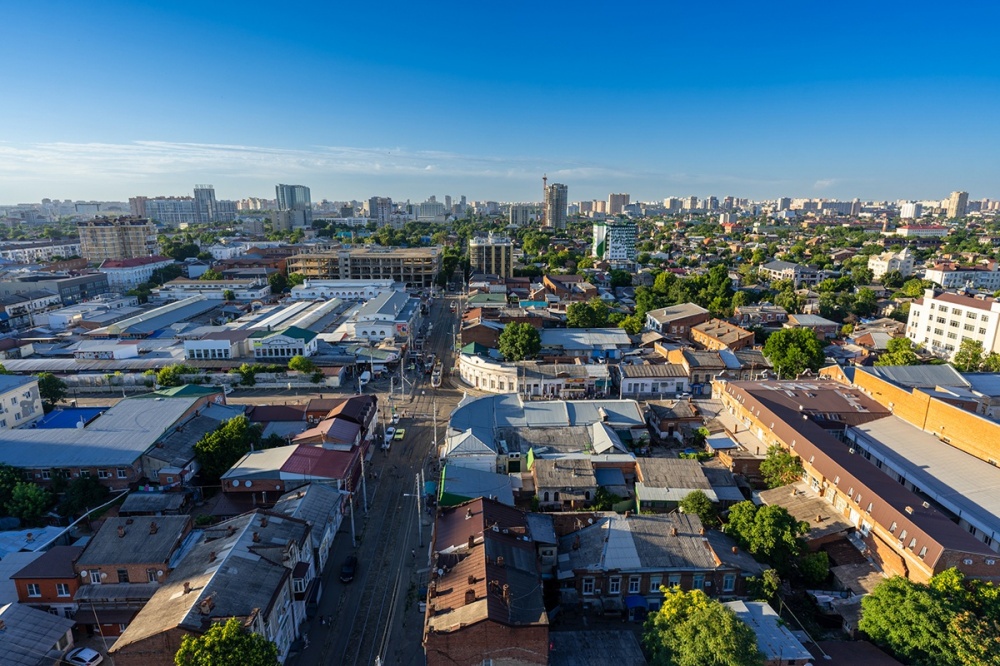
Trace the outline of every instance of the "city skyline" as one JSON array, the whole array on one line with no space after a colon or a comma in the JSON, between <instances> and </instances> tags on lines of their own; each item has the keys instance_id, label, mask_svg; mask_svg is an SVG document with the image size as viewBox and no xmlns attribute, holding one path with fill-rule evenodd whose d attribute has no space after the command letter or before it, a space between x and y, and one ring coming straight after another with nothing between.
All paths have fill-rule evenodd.
<instances>
[{"instance_id":1,"label":"city skyline","mask_svg":"<svg viewBox=\"0 0 1000 666\"><path fill-rule=\"evenodd\" d=\"M782 196L875 200L945 198L953 190L968 191L970 200L998 197L1000 131L992 121L1000 94L998 59L988 40L968 37L970 26L994 24L1000 9L985 4L949 14L922 3L866 7L862 18L846 8L776 6L767 11L737 3L701 7L645 6L622 16L611 6L552 3L520 12L515 8L448 5L435 12L408 5L310 7L279 13L260 3L175 3L159 8L109 1L95 6L61 5L58 12L26 3L8 8L6 22L20 38L0 44L10 101L0 112L0 201L14 203L51 198L126 200L129 196L186 194L194 183L212 182L220 199L265 195L280 181L309 185L316 200L366 199L376 195L418 201L443 191L491 200L538 201L542 174L569 186L572 200L599 199L620 191L642 201L693 193L772 199ZM379 36L371 31L389 18L389 29Z\"/></svg>"}]
</instances>

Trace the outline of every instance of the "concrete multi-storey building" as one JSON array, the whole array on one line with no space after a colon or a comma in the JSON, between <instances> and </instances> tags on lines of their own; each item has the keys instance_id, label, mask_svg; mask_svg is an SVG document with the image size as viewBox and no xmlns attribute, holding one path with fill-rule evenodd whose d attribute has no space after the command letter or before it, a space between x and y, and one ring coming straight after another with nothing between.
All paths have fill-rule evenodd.
<instances>
[{"instance_id":1,"label":"concrete multi-storey building","mask_svg":"<svg viewBox=\"0 0 1000 666\"><path fill-rule=\"evenodd\" d=\"M553 183L546 186L544 206L545 212L545 227L553 229L565 229L566 225L568 200L568 186L558 183Z\"/></svg>"},{"instance_id":2,"label":"concrete multi-storey building","mask_svg":"<svg viewBox=\"0 0 1000 666\"><path fill-rule=\"evenodd\" d=\"M393 206L392 199L387 197L376 197L369 198L368 207L368 214L371 219L375 221L378 226L383 226L390 223L393 210Z\"/></svg>"},{"instance_id":3,"label":"concrete multi-storey building","mask_svg":"<svg viewBox=\"0 0 1000 666\"><path fill-rule=\"evenodd\" d=\"M340 249L332 251L301 254L288 258L288 271L313 279L391 280L415 287L430 287L440 269L440 249L436 247L418 248L407 248L372 246Z\"/></svg>"},{"instance_id":4,"label":"concrete multi-storey building","mask_svg":"<svg viewBox=\"0 0 1000 666\"><path fill-rule=\"evenodd\" d=\"M503 278L513 277L513 244L510 238L490 233L488 236L477 236L470 239L469 246L471 270L473 274L478 273L490 275L497 275Z\"/></svg>"},{"instance_id":5,"label":"concrete multi-storey building","mask_svg":"<svg viewBox=\"0 0 1000 666\"><path fill-rule=\"evenodd\" d=\"M638 225L633 222L609 222L595 221L593 225L593 239L592 254L594 258L608 261L614 264L622 265L634 262L636 258L636 246L638 235Z\"/></svg>"},{"instance_id":6,"label":"concrete multi-storey building","mask_svg":"<svg viewBox=\"0 0 1000 666\"><path fill-rule=\"evenodd\" d=\"M534 213L534 207L526 204L512 204L509 209L509 220L512 225L523 226L527 225L531 220Z\"/></svg>"},{"instance_id":7,"label":"concrete multi-storey building","mask_svg":"<svg viewBox=\"0 0 1000 666\"><path fill-rule=\"evenodd\" d=\"M915 219L921 217L923 211L921 203L913 202L906 202L900 206L900 219Z\"/></svg>"},{"instance_id":8,"label":"concrete multi-storey building","mask_svg":"<svg viewBox=\"0 0 1000 666\"><path fill-rule=\"evenodd\" d=\"M613 193L609 195L607 206L607 214L612 215L618 215L623 213L625 206L629 205L630 201L630 195L627 193Z\"/></svg>"},{"instance_id":9,"label":"concrete multi-storey building","mask_svg":"<svg viewBox=\"0 0 1000 666\"><path fill-rule=\"evenodd\" d=\"M31 263L43 261L49 261L56 257L67 258L73 256L79 256L81 252L80 241L58 240L50 242L19 242L15 241L3 243L0 247L0 258L18 263Z\"/></svg>"},{"instance_id":10,"label":"concrete multi-storey building","mask_svg":"<svg viewBox=\"0 0 1000 666\"><path fill-rule=\"evenodd\" d=\"M959 289L967 287L985 290L992 292L1000 289L1000 268L996 262L991 260L988 264L984 265L962 267L952 263L941 263L927 269L924 278L946 289Z\"/></svg>"},{"instance_id":11,"label":"concrete multi-storey building","mask_svg":"<svg viewBox=\"0 0 1000 666\"><path fill-rule=\"evenodd\" d=\"M900 252L896 253L889 251L876 255L869 256L868 267L872 272L873 278L877 280L883 277L887 272L894 271L898 271L905 277L912 275L914 266L914 257L907 247Z\"/></svg>"},{"instance_id":12,"label":"concrete multi-storey building","mask_svg":"<svg viewBox=\"0 0 1000 666\"><path fill-rule=\"evenodd\" d=\"M278 212L274 222L276 230L287 230L297 226L309 227L312 223L313 215L310 188L300 185L277 184L276 189L276 196Z\"/></svg>"},{"instance_id":13,"label":"concrete multi-storey building","mask_svg":"<svg viewBox=\"0 0 1000 666\"><path fill-rule=\"evenodd\" d=\"M906 225L895 228L895 235L908 238L930 238L943 237L948 235L950 231L950 227L939 225Z\"/></svg>"},{"instance_id":14,"label":"concrete multi-storey building","mask_svg":"<svg viewBox=\"0 0 1000 666\"><path fill-rule=\"evenodd\" d=\"M970 339L981 342L985 351L1000 351L1000 337L997 332L1000 327L1000 301L992 297L981 295L972 296L931 289L926 289L923 297L911 303L906 330L907 337L917 345L921 345L933 353L945 357L952 357L964 339Z\"/></svg>"},{"instance_id":15,"label":"concrete multi-storey building","mask_svg":"<svg viewBox=\"0 0 1000 666\"><path fill-rule=\"evenodd\" d=\"M781 280L791 280L796 288L805 285L815 285L819 280L818 271L812 267L791 262L777 260L765 264L759 269L760 273L770 281Z\"/></svg>"},{"instance_id":16,"label":"concrete multi-storey building","mask_svg":"<svg viewBox=\"0 0 1000 666\"><path fill-rule=\"evenodd\" d=\"M110 289L123 292L133 289L139 285L148 282L156 271L176 263L172 258L154 255L143 257L137 257L129 259L106 259L100 266L98 270L107 276L108 285Z\"/></svg>"},{"instance_id":17,"label":"concrete multi-storey building","mask_svg":"<svg viewBox=\"0 0 1000 666\"><path fill-rule=\"evenodd\" d=\"M968 193L963 191L955 191L951 193L948 203L947 210L947 218L957 218L962 217L966 214L968 206Z\"/></svg>"},{"instance_id":18,"label":"concrete multi-storey building","mask_svg":"<svg viewBox=\"0 0 1000 666\"><path fill-rule=\"evenodd\" d=\"M79 223L77 227L80 235L80 254L85 258L92 261L108 259L126 259L148 256L155 253L157 245L157 233L155 224L147 218L122 217L114 218L101 217Z\"/></svg>"}]
</instances>

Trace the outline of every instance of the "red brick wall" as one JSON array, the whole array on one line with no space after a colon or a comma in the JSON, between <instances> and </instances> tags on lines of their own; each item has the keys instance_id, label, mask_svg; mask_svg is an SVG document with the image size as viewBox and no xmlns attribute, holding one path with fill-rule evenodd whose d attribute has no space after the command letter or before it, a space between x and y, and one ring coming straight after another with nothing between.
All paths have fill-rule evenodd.
<instances>
[{"instance_id":1,"label":"red brick wall","mask_svg":"<svg viewBox=\"0 0 1000 666\"><path fill-rule=\"evenodd\" d=\"M512 627L490 621L484 621L449 633L426 633L424 639L424 646L428 666L479 666L490 658L497 663L504 663L508 660L519 663L544 665L548 663L549 630L547 625L524 627Z\"/></svg>"},{"instance_id":2,"label":"red brick wall","mask_svg":"<svg viewBox=\"0 0 1000 666\"><path fill-rule=\"evenodd\" d=\"M14 579L19 601L23 603L39 604L43 603L64 604L72 603L73 597L79 586L79 578L74 577L65 579ZM27 587L30 582L36 584L40 587L41 597L29 597ZM69 588L69 596L60 597L57 593L57 583L67 584Z\"/></svg>"}]
</instances>

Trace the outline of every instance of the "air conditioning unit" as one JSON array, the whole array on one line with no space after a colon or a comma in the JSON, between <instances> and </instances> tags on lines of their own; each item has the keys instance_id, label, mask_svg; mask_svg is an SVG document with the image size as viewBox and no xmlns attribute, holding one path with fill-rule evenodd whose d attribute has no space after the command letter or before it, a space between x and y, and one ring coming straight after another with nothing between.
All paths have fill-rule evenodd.
<instances>
[{"instance_id":1,"label":"air conditioning unit","mask_svg":"<svg viewBox=\"0 0 1000 666\"><path fill-rule=\"evenodd\" d=\"M519 460L521 456L520 452L514 452L512 453L508 453L508 459L511 460Z\"/></svg>"}]
</instances>

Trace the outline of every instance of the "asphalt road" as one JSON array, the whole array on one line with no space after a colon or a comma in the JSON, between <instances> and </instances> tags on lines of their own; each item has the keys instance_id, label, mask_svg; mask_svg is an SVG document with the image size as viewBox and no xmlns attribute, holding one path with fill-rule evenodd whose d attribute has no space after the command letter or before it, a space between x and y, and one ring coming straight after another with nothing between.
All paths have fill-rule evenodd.
<instances>
[{"instance_id":1,"label":"asphalt road","mask_svg":"<svg viewBox=\"0 0 1000 666\"><path fill-rule=\"evenodd\" d=\"M422 469L426 480L435 480L438 471L433 428L436 410L438 441L444 436L448 416L463 395L446 380L440 389L431 388L428 379L420 375L401 398L398 388L392 400L398 411L408 414L396 427L407 429L404 441L394 441L390 451L377 450L367 468L367 514L360 500L355 510L354 525L358 545L352 545L349 519L336 539L326 575L319 614L308 628L309 645L291 663L300 666L335 664L347 666L371 666L380 657L385 664L424 664L420 642L422 619L417 610L416 593L427 573L432 516L419 503L416 479ZM447 310L451 299L438 299L427 319L435 324L425 344L425 351L432 351L443 359L445 369L453 366L452 322L458 317ZM339 581L340 566L349 554L356 554L360 563L354 581L344 584ZM387 400L383 392L379 401Z\"/></svg>"}]
</instances>

